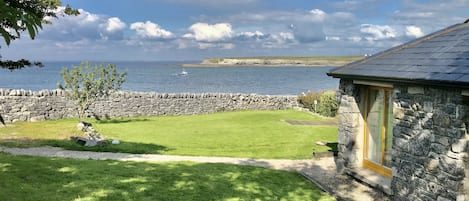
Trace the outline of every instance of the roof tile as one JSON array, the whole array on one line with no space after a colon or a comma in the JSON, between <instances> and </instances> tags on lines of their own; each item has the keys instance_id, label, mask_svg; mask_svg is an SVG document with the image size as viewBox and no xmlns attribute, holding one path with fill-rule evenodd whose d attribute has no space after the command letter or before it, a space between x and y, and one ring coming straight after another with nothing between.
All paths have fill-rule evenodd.
<instances>
[{"instance_id":1,"label":"roof tile","mask_svg":"<svg viewBox=\"0 0 469 201\"><path fill-rule=\"evenodd\" d=\"M354 77L362 79L388 79L408 81L426 81L427 84L430 81L445 82L451 84L462 84L469 88L469 23L462 23L447 28L437 32L380 53L356 62L331 70L328 75L336 77Z\"/></svg>"}]
</instances>

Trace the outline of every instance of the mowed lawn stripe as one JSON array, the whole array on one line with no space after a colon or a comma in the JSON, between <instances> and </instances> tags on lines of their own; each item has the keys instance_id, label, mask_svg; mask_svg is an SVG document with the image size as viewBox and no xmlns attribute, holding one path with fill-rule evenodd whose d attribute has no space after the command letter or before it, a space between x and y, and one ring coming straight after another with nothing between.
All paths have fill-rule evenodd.
<instances>
[{"instance_id":1,"label":"mowed lawn stripe","mask_svg":"<svg viewBox=\"0 0 469 201\"><path fill-rule=\"evenodd\" d=\"M122 118L93 122L93 126L108 139L119 139L123 143L119 145L109 145L105 147L87 148L76 145L67 140L68 136L80 134L76 131L76 120L63 120L32 123L17 123L12 126L0 129L0 144L14 146L15 142L11 138L21 139L25 138L33 140L29 142L15 143L20 146L31 145L47 145L60 146L67 149L140 153L152 153L178 155L207 156L220 156L252 158L301 159L310 158L313 149L318 152L331 150L333 148L326 146L319 146L314 143L318 141L329 142L333 144L337 142L337 126L331 125L324 125L308 126L287 124L286 120L319 121L332 121L328 118L324 118L303 112L291 110L283 111L249 111L225 112L201 115Z\"/></svg>"}]
</instances>

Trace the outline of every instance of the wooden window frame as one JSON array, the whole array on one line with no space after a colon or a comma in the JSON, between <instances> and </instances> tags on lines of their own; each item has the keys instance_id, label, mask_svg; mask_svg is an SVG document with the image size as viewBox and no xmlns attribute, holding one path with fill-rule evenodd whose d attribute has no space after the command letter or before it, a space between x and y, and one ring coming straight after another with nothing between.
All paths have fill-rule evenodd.
<instances>
[{"instance_id":1,"label":"wooden window frame","mask_svg":"<svg viewBox=\"0 0 469 201\"><path fill-rule=\"evenodd\" d=\"M371 86L367 86L365 91L364 104L364 110L365 108L364 117L364 139L363 166L364 167L373 171L388 178L392 178L392 171L390 168L386 167L382 164L378 164L367 159L368 157L368 132L367 125L369 105L368 101L369 97L370 90L385 90L384 97L384 118L382 118L381 135L381 148L382 150L381 161L384 162L385 152L386 132L388 124L388 117L387 113L390 108L386 105L388 104L387 99L386 91L391 91L394 89L387 87ZM393 135L392 134L387 135Z\"/></svg>"}]
</instances>

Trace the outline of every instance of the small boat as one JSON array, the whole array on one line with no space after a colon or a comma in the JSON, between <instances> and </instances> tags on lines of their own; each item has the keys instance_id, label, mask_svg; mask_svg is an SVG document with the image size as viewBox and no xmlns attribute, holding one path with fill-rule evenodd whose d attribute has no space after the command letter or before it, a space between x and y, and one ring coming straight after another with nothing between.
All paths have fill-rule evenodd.
<instances>
[{"instance_id":1,"label":"small boat","mask_svg":"<svg viewBox=\"0 0 469 201\"><path fill-rule=\"evenodd\" d=\"M177 74L180 76L184 76L188 75L188 74L187 70L186 72L184 68L180 73Z\"/></svg>"}]
</instances>

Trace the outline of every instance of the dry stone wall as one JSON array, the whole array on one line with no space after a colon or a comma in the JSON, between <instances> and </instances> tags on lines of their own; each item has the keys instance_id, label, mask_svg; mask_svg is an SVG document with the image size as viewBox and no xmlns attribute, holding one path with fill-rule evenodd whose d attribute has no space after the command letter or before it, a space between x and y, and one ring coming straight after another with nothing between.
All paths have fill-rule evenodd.
<instances>
[{"instance_id":1,"label":"dry stone wall","mask_svg":"<svg viewBox=\"0 0 469 201\"><path fill-rule=\"evenodd\" d=\"M469 135L465 118L469 115L469 105L466 97L461 95L461 90L425 87L394 86L394 98L393 161L394 167L392 185L395 196L399 200L409 199L414 200L436 200L440 201L469 199L469 195L465 195L464 188L469 188L469 183L464 184L465 174L468 168L467 164L468 156L468 143Z\"/></svg>"},{"instance_id":2,"label":"dry stone wall","mask_svg":"<svg viewBox=\"0 0 469 201\"><path fill-rule=\"evenodd\" d=\"M100 118L107 117L155 116L158 115L186 115L211 113L223 111L248 110L280 110L296 108L298 105L296 96L276 96L249 94L208 93L196 94L189 93L185 94L165 94L150 92L137 92L119 91L107 98L100 100L93 104L87 112L88 117L95 116ZM65 92L61 90L48 90L36 91L18 90L0 89L0 114L5 122L26 121L38 121L50 119L56 119L76 117L77 114L74 103L65 96Z\"/></svg>"},{"instance_id":3,"label":"dry stone wall","mask_svg":"<svg viewBox=\"0 0 469 201\"><path fill-rule=\"evenodd\" d=\"M393 133L392 156L392 172L391 191L393 195L393 200L440 201L460 201L469 199L469 190L468 174L469 164L468 160L469 120L469 97L461 95L461 90L452 88L435 88L427 86L413 86L394 84L393 95ZM362 99L363 86L353 84L351 80L341 79L338 96L340 101L339 116L339 127L338 146L339 152L337 162L338 167L347 172L353 172L358 168L362 168L361 159L364 150L357 146L363 139L363 118Z\"/></svg>"}]
</instances>

